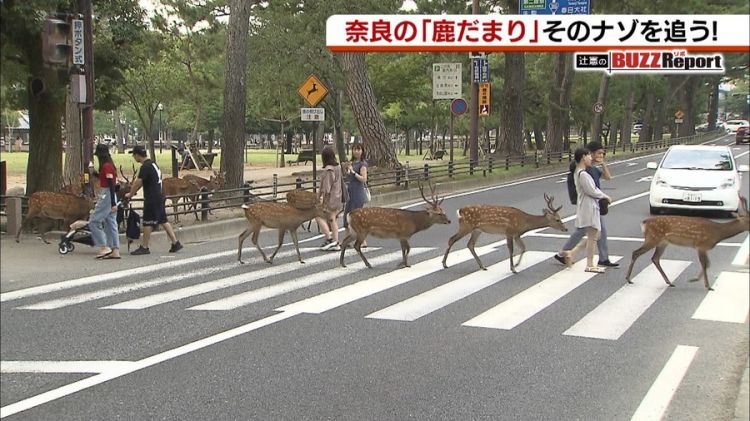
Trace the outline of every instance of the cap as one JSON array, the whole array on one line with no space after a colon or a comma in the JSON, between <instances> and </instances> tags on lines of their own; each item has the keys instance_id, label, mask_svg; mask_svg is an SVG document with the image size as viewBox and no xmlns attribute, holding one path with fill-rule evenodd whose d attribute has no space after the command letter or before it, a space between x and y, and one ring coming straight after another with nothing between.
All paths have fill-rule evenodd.
<instances>
[{"instance_id":1,"label":"cap","mask_svg":"<svg viewBox=\"0 0 750 421\"><path fill-rule=\"evenodd\" d=\"M103 155L107 155L109 153L109 149L107 145L102 144L98 144L95 149L94 155L97 156Z\"/></svg>"},{"instance_id":2,"label":"cap","mask_svg":"<svg viewBox=\"0 0 750 421\"><path fill-rule=\"evenodd\" d=\"M132 154L136 154L143 157L147 156L147 154L146 150L143 146L137 145L133 147L133 149L129 152Z\"/></svg>"}]
</instances>

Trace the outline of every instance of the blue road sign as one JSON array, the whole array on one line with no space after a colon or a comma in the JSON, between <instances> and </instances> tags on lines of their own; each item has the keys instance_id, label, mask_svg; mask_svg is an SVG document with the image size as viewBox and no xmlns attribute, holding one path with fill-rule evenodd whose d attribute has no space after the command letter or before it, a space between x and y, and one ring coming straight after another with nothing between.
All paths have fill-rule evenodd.
<instances>
[{"instance_id":1,"label":"blue road sign","mask_svg":"<svg viewBox=\"0 0 750 421\"><path fill-rule=\"evenodd\" d=\"M468 105L466 101L462 98L458 98L451 101L451 112L456 116L464 114L468 109Z\"/></svg>"},{"instance_id":2,"label":"blue road sign","mask_svg":"<svg viewBox=\"0 0 750 421\"><path fill-rule=\"evenodd\" d=\"M591 14L591 0L519 0L519 10L521 14L527 15L531 14L546 15L558 15L581 14Z\"/></svg>"},{"instance_id":3,"label":"blue road sign","mask_svg":"<svg viewBox=\"0 0 750 421\"><path fill-rule=\"evenodd\" d=\"M490 70L489 64L489 60L485 58L479 59L473 59L473 69L472 80L473 82L482 83L489 82L490 76L489 72Z\"/></svg>"}]
</instances>

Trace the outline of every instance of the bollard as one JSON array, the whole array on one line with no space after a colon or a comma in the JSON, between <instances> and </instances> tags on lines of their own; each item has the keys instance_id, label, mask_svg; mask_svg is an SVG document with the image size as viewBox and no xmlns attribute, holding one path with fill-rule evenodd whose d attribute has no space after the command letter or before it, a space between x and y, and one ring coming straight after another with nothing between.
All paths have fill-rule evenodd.
<instances>
[{"instance_id":1,"label":"bollard","mask_svg":"<svg viewBox=\"0 0 750 421\"><path fill-rule=\"evenodd\" d=\"M523 155L522 154L520 164L522 168L525 166L525 157L527 156Z\"/></svg>"},{"instance_id":2,"label":"bollard","mask_svg":"<svg viewBox=\"0 0 750 421\"><path fill-rule=\"evenodd\" d=\"M424 170L423 172L424 180L428 180L429 178L429 166L428 164L424 164Z\"/></svg>"},{"instance_id":3,"label":"bollard","mask_svg":"<svg viewBox=\"0 0 750 421\"><path fill-rule=\"evenodd\" d=\"M22 222L22 199L19 197L8 197L5 199L6 205L6 215L7 219L6 228L7 235L15 236L20 231Z\"/></svg>"},{"instance_id":4,"label":"bollard","mask_svg":"<svg viewBox=\"0 0 750 421\"><path fill-rule=\"evenodd\" d=\"M538 169L540 164L539 161L539 156L537 152L535 150L534 156L535 164L535 168L537 168Z\"/></svg>"},{"instance_id":5,"label":"bollard","mask_svg":"<svg viewBox=\"0 0 750 421\"><path fill-rule=\"evenodd\" d=\"M476 164L476 162L474 161L470 161L469 166L469 175L474 175L474 168Z\"/></svg>"},{"instance_id":6,"label":"bollard","mask_svg":"<svg viewBox=\"0 0 750 421\"><path fill-rule=\"evenodd\" d=\"M295 188L298 189L302 189L302 179L299 177L297 177L295 181Z\"/></svg>"},{"instance_id":7,"label":"bollard","mask_svg":"<svg viewBox=\"0 0 750 421\"><path fill-rule=\"evenodd\" d=\"M401 167L399 167L395 172L395 184L396 186L400 186L401 185L401 181L403 168Z\"/></svg>"},{"instance_id":8,"label":"bollard","mask_svg":"<svg viewBox=\"0 0 750 421\"><path fill-rule=\"evenodd\" d=\"M405 169L405 173L404 190L408 190L409 189L409 185L410 171L409 163L410 162L406 161L404 169Z\"/></svg>"},{"instance_id":9,"label":"bollard","mask_svg":"<svg viewBox=\"0 0 750 421\"><path fill-rule=\"evenodd\" d=\"M448 164L448 176L449 178L453 178L453 170L454 172L453 165L453 161L449 161Z\"/></svg>"},{"instance_id":10,"label":"bollard","mask_svg":"<svg viewBox=\"0 0 750 421\"><path fill-rule=\"evenodd\" d=\"M206 222L208 219L208 213L210 210L210 204L208 196L208 190L205 186L201 188L201 196L200 194L201 202L201 221Z\"/></svg>"},{"instance_id":11,"label":"bollard","mask_svg":"<svg viewBox=\"0 0 750 421\"><path fill-rule=\"evenodd\" d=\"M488 159L488 172L491 174L493 170L493 158L490 156Z\"/></svg>"},{"instance_id":12,"label":"bollard","mask_svg":"<svg viewBox=\"0 0 750 421\"><path fill-rule=\"evenodd\" d=\"M278 187L278 176L277 174L273 174L273 199L275 200L277 199Z\"/></svg>"},{"instance_id":13,"label":"bollard","mask_svg":"<svg viewBox=\"0 0 750 421\"><path fill-rule=\"evenodd\" d=\"M243 187L245 187L244 194L244 203L248 203L252 202L255 197L250 191L252 187L252 183L248 181L244 183Z\"/></svg>"},{"instance_id":14,"label":"bollard","mask_svg":"<svg viewBox=\"0 0 750 421\"><path fill-rule=\"evenodd\" d=\"M505 170L508 171L509 169L510 160L510 156L508 155L506 155L505 164Z\"/></svg>"}]
</instances>

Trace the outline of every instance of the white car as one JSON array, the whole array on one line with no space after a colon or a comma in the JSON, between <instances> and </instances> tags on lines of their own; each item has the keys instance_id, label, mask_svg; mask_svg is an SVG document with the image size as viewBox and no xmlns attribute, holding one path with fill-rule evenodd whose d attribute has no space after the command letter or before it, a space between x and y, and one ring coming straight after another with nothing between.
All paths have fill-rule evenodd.
<instances>
[{"instance_id":1,"label":"white car","mask_svg":"<svg viewBox=\"0 0 750 421\"><path fill-rule=\"evenodd\" d=\"M728 120L730 121L726 121L725 125L727 133L736 133L737 129L740 127L745 126L749 126L750 122L747 121L749 120Z\"/></svg>"},{"instance_id":2,"label":"white car","mask_svg":"<svg viewBox=\"0 0 750 421\"><path fill-rule=\"evenodd\" d=\"M648 162L647 168L656 169L650 188L649 201L651 214L655 214L664 209L681 209L716 210L734 212L739 210L739 194L741 186L741 173L749 170L747 165L737 166L730 148L726 146L676 145L669 148L660 163Z\"/></svg>"}]
</instances>

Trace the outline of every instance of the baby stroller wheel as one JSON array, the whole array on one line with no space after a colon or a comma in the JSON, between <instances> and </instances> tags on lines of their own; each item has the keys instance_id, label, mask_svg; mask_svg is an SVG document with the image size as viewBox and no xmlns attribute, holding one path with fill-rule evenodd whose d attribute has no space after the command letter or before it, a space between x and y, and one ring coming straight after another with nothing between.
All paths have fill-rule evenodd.
<instances>
[{"instance_id":1,"label":"baby stroller wheel","mask_svg":"<svg viewBox=\"0 0 750 421\"><path fill-rule=\"evenodd\" d=\"M60 254L66 254L72 250L67 244L63 243L61 243L60 245L59 243L59 248L58 250Z\"/></svg>"},{"instance_id":2,"label":"baby stroller wheel","mask_svg":"<svg viewBox=\"0 0 750 421\"><path fill-rule=\"evenodd\" d=\"M69 252L73 252L75 249L75 244L71 242L72 243L67 244L68 250Z\"/></svg>"}]
</instances>

